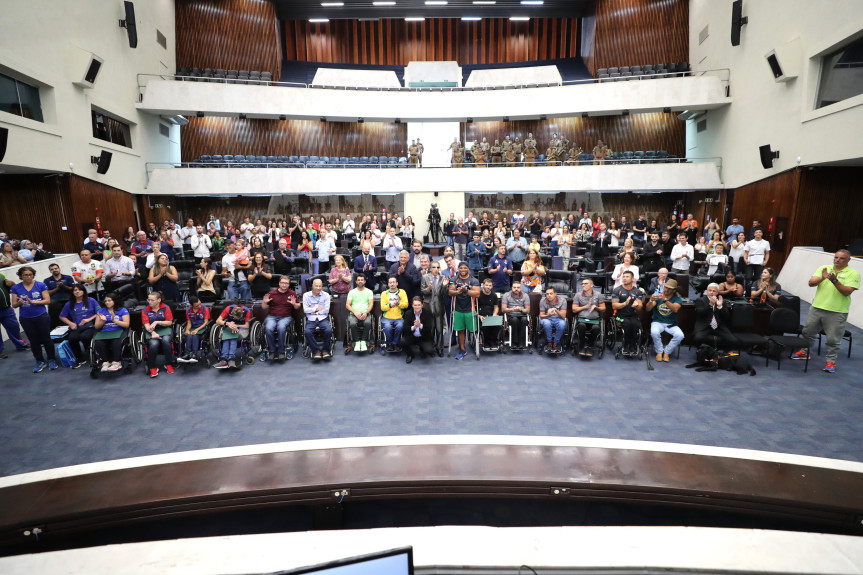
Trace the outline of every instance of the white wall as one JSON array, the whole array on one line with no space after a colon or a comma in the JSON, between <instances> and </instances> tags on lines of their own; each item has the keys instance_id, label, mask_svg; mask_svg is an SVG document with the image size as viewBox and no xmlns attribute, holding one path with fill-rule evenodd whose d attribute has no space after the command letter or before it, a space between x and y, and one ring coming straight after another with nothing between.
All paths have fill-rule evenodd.
<instances>
[{"instance_id":1,"label":"white wall","mask_svg":"<svg viewBox=\"0 0 863 575\"><path fill-rule=\"evenodd\" d=\"M137 72L173 72L175 61L174 0L156 0L135 3L139 47L129 48L127 32L117 25L124 16L123 3L100 0L77 0L73 2L30 0L26 2L4 2L0 24L0 72L39 86L45 123L0 112L0 126L10 129L7 153L0 168L11 172L23 168L68 172L74 163L74 173L127 191L142 193L145 181L144 163L179 157L179 128L173 128L170 139L160 135L157 117L139 112L135 107L138 99ZM132 149L92 138L91 106L95 106L131 125ZM94 53L104 60L93 89L84 89L71 84L83 77L86 65L82 63L87 53ZM108 174L98 176L89 156L99 155L103 148L114 154ZM167 37L167 50L156 42L156 28Z\"/></svg>"},{"instance_id":2,"label":"white wall","mask_svg":"<svg viewBox=\"0 0 863 575\"><path fill-rule=\"evenodd\" d=\"M718 74L699 77L675 78L638 81L592 83L550 87L495 90L430 92L398 91L389 92L358 90L304 88L172 81L150 78L139 108L155 114L170 113L194 114L201 110L209 115L234 116L244 113L251 117L277 118L282 113L290 119L318 119L325 116L331 121L355 121L359 116L368 121L393 121L396 117L406 121L463 121L469 117L479 120L499 120L505 116L515 119L537 119L541 114L550 117L567 117L587 112L599 114L618 114L623 110L657 112L668 106L676 111L686 109L711 109L728 105L732 101L725 97L724 83Z\"/></svg>"},{"instance_id":3,"label":"white wall","mask_svg":"<svg viewBox=\"0 0 863 575\"><path fill-rule=\"evenodd\" d=\"M863 29L863 5L857 0L745 0L743 12L749 23L742 27L741 46L732 47L730 43L731 0L691 0L690 5L690 59L695 70L730 68L730 86L733 105L707 112L707 131L698 134L696 144L688 153L693 156L723 156L727 187L736 187L791 168L799 155L802 165L863 158L863 140L859 136L859 129L863 124L863 96L813 112L819 69L819 56L848 36ZM784 83L775 82L764 55L772 49L778 49L799 37L800 57L790 64L799 68L799 77ZM768 143L781 154L772 169L766 170L761 166L758 147ZM705 26L709 26L709 37L699 46L699 34Z\"/></svg>"},{"instance_id":4,"label":"white wall","mask_svg":"<svg viewBox=\"0 0 863 575\"><path fill-rule=\"evenodd\" d=\"M423 162L424 167L450 167L451 152L449 146L454 138L459 137L459 122L410 122L407 126L407 145L414 139L419 138L424 145Z\"/></svg>"},{"instance_id":5,"label":"white wall","mask_svg":"<svg viewBox=\"0 0 863 575\"><path fill-rule=\"evenodd\" d=\"M454 213L456 217L465 216L467 212L465 208L465 192L439 192L436 198L433 192L420 192L418 193L406 193L404 199L404 213L411 215L415 220L415 237L421 239L429 232L429 225L427 219L432 203L437 203L441 216L441 232L443 227L443 222L448 218L450 213Z\"/></svg>"}]
</instances>

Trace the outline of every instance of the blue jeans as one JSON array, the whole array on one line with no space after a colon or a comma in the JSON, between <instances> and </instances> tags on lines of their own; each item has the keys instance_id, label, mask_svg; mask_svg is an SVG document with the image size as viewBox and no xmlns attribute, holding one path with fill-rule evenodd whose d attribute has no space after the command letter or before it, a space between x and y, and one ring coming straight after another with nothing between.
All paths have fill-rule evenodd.
<instances>
[{"instance_id":1,"label":"blue jeans","mask_svg":"<svg viewBox=\"0 0 863 575\"><path fill-rule=\"evenodd\" d=\"M542 326L546 337L547 342L556 344L560 342L564 332L566 321L561 317L555 316L539 320ZM552 333L554 327L554 337Z\"/></svg>"},{"instance_id":2,"label":"blue jeans","mask_svg":"<svg viewBox=\"0 0 863 575\"><path fill-rule=\"evenodd\" d=\"M232 339L228 340L223 340L221 348L221 358L224 360L234 359L236 352L239 339Z\"/></svg>"},{"instance_id":3,"label":"blue jeans","mask_svg":"<svg viewBox=\"0 0 863 575\"><path fill-rule=\"evenodd\" d=\"M651 323L651 334L654 344L655 353L662 353L671 354L684 339L684 335L681 329L675 325L666 324L655 321ZM668 345L663 348L661 335L664 331L672 335L672 339Z\"/></svg>"},{"instance_id":4,"label":"blue jeans","mask_svg":"<svg viewBox=\"0 0 863 575\"><path fill-rule=\"evenodd\" d=\"M24 347L26 342L21 339L20 325L17 317L13 309L10 307L0 311L0 323L5 329L10 340L17 349L20 349ZM0 333L0 354L4 350L4 346L3 342L2 333Z\"/></svg>"},{"instance_id":5,"label":"blue jeans","mask_svg":"<svg viewBox=\"0 0 863 575\"><path fill-rule=\"evenodd\" d=\"M388 345L398 345L400 341L404 323L404 319L395 319L383 318L381 319L385 340Z\"/></svg>"},{"instance_id":6,"label":"blue jeans","mask_svg":"<svg viewBox=\"0 0 863 575\"><path fill-rule=\"evenodd\" d=\"M265 318L264 327L268 349L270 353L285 353L286 339L287 330L292 321L292 317L279 317L270 315Z\"/></svg>"},{"instance_id":7,"label":"blue jeans","mask_svg":"<svg viewBox=\"0 0 863 575\"><path fill-rule=\"evenodd\" d=\"M322 319L318 320L307 320L304 332L306 343L313 353L320 351L330 351L332 335L332 328L328 319ZM314 337L314 332L316 328L320 328L323 333L322 343L317 342Z\"/></svg>"},{"instance_id":8,"label":"blue jeans","mask_svg":"<svg viewBox=\"0 0 863 575\"><path fill-rule=\"evenodd\" d=\"M227 287L227 295L228 299L235 299L250 300L252 299L251 292L248 282L244 280L239 282L235 281L228 282Z\"/></svg>"},{"instance_id":9,"label":"blue jeans","mask_svg":"<svg viewBox=\"0 0 863 575\"><path fill-rule=\"evenodd\" d=\"M200 334L189 334L186 339L185 350L186 354L196 354L199 352L200 348L201 335Z\"/></svg>"}]
</instances>

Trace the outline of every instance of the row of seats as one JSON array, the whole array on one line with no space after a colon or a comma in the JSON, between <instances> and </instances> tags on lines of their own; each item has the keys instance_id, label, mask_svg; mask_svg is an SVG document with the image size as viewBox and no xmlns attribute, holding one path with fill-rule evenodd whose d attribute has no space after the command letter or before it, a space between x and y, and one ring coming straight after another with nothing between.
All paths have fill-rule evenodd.
<instances>
[{"instance_id":1,"label":"row of seats","mask_svg":"<svg viewBox=\"0 0 863 575\"><path fill-rule=\"evenodd\" d=\"M217 82L233 84L252 84L267 85L273 81L271 72L262 71L232 70L205 68L205 69L184 67L177 71L175 79L181 81L213 82Z\"/></svg>"},{"instance_id":2,"label":"row of seats","mask_svg":"<svg viewBox=\"0 0 863 575\"><path fill-rule=\"evenodd\" d=\"M597 78L601 80L617 81L636 80L655 78L661 78L683 76L687 74L692 70L687 62L672 63L666 64L649 65L639 66L629 66L605 68L601 68L597 70Z\"/></svg>"},{"instance_id":3,"label":"row of seats","mask_svg":"<svg viewBox=\"0 0 863 575\"><path fill-rule=\"evenodd\" d=\"M365 167L416 167L409 163L406 157L385 156L341 157L294 155L288 156L203 155L185 165L192 167L224 168L229 167L257 168L270 167L288 168L292 167L327 168L342 167L358 168Z\"/></svg>"},{"instance_id":4,"label":"row of seats","mask_svg":"<svg viewBox=\"0 0 863 575\"><path fill-rule=\"evenodd\" d=\"M615 152L605 160L605 164L630 164L653 163L678 163L687 161L671 154L664 150L654 151L650 150L648 151L635 151ZM595 159L594 154L590 153L581 153L576 160L568 156L565 160L560 159L556 160L558 164L568 161L575 162L579 165L592 165ZM544 154L539 154L535 160L535 165L542 166L548 165L548 157ZM470 166L475 163L466 160L463 165ZM524 161L520 161L516 164L523 165ZM500 164L508 164L505 160ZM491 162L487 162L488 165L493 165Z\"/></svg>"}]
</instances>

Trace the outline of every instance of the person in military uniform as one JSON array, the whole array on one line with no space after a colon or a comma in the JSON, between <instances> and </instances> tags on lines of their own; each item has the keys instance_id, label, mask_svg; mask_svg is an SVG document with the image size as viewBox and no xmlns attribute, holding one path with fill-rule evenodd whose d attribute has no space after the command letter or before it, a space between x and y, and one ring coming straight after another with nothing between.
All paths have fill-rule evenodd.
<instances>
[{"instance_id":1,"label":"person in military uniform","mask_svg":"<svg viewBox=\"0 0 863 575\"><path fill-rule=\"evenodd\" d=\"M559 145L559 141L557 133L553 133L549 144L549 147L556 149Z\"/></svg>"},{"instance_id":2,"label":"person in military uniform","mask_svg":"<svg viewBox=\"0 0 863 575\"><path fill-rule=\"evenodd\" d=\"M524 140L524 145L525 151L527 148L531 148L536 149L537 143L536 139L534 138L533 137L532 133L528 133L528 137Z\"/></svg>"},{"instance_id":3,"label":"person in military uniform","mask_svg":"<svg viewBox=\"0 0 863 575\"><path fill-rule=\"evenodd\" d=\"M418 159L419 149L416 144L416 140L412 140L410 145L408 149L409 157L409 164L417 165Z\"/></svg>"},{"instance_id":4,"label":"person in military uniform","mask_svg":"<svg viewBox=\"0 0 863 575\"><path fill-rule=\"evenodd\" d=\"M594 159L593 165L599 165L604 164L606 157L611 153L607 146L605 146L601 139L596 142L598 144L593 148Z\"/></svg>"},{"instance_id":5,"label":"person in military uniform","mask_svg":"<svg viewBox=\"0 0 863 575\"><path fill-rule=\"evenodd\" d=\"M514 141L512 146L512 150L515 156L515 162L522 162L522 155L524 148L523 144L517 136Z\"/></svg>"},{"instance_id":6,"label":"person in military uniform","mask_svg":"<svg viewBox=\"0 0 863 575\"><path fill-rule=\"evenodd\" d=\"M449 149L451 150L451 155L454 155L457 150L462 146L458 139L459 138L454 138L453 142L449 145Z\"/></svg>"},{"instance_id":7,"label":"person in military uniform","mask_svg":"<svg viewBox=\"0 0 863 575\"><path fill-rule=\"evenodd\" d=\"M507 135L504 140L501 144L502 151L504 154L508 151L512 149L513 142L511 140L509 135Z\"/></svg>"},{"instance_id":8,"label":"person in military uniform","mask_svg":"<svg viewBox=\"0 0 863 575\"><path fill-rule=\"evenodd\" d=\"M517 165L516 156L511 146L507 151L504 152L504 156L505 162L507 167L512 167Z\"/></svg>"},{"instance_id":9,"label":"person in military uniform","mask_svg":"<svg viewBox=\"0 0 863 575\"><path fill-rule=\"evenodd\" d=\"M546 161L548 166L557 166L557 148L553 146L548 146L546 153Z\"/></svg>"},{"instance_id":10,"label":"person in military uniform","mask_svg":"<svg viewBox=\"0 0 863 575\"><path fill-rule=\"evenodd\" d=\"M567 148L568 150L569 141L562 133L558 140L558 144L556 150L556 156L562 165L566 158Z\"/></svg>"},{"instance_id":11,"label":"person in military uniform","mask_svg":"<svg viewBox=\"0 0 863 575\"><path fill-rule=\"evenodd\" d=\"M535 159L537 155L537 150L535 146L531 147L526 147L524 151L524 160L525 166L533 167L535 164Z\"/></svg>"},{"instance_id":12,"label":"person in military uniform","mask_svg":"<svg viewBox=\"0 0 863 575\"><path fill-rule=\"evenodd\" d=\"M578 165L578 159L580 154L584 153L582 148L576 144L573 144L572 148L568 152L568 159L566 163L568 165Z\"/></svg>"},{"instance_id":13,"label":"person in military uniform","mask_svg":"<svg viewBox=\"0 0 863 575\"><path fill-rule=\"evenodd\" d=\"M486 151L482 148L482 143L476 144L476 142L472 150L474 157L474 167L487 167L488 156Z\"/></svg>"},{"instance_id":14,"label":"person in military uniform","mask_svg":"<svg viewBox=\"0 0 863 575\"><path fill-rule=\"evenodd\" d=\"M421 143L419 138L416 139L416 143L418 150L418 167L422 167L422 160L424 149L424 145Z\"/></svg>"},{"instance_id":15,"label":"person in military uniform","mask_svg":"<svg viewBox=\"0 0 863 575\"><path fill-rule=\"evenodd\" d=\"M491 163L494 165L498 165L502 163L502 148L498 140L495 140L494 145L490 147L491 157Z\"/></svg>"},{"instance_id":16,"label":"person in military uniform","mask_svg":"<svg viewBox=\"0 0 863 575\"><path fill-rule=\"evenodd\" d=\"M454 149L451 162L452 162L452 167L457 168L462 168L464 163L465 157L465 150L460 144Z\"/></svg>"},{"instance_id":17,"label":"person in military uniform","mask_svg":"<svg viewBox=\"0 0 863 575\"><path fill-rule=\"evenodd\" d=\"M491 147L489 143L487 142L486 137L483 137L480 146L485 155L488 156Z\"/></svg>"}]
</instances>

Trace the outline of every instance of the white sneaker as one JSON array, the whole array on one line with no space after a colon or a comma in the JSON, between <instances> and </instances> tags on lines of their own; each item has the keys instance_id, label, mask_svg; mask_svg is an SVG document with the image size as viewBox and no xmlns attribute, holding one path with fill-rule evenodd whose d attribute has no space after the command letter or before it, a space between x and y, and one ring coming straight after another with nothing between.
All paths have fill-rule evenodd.
<instances>
[{"instance_id":1,"label":"white sneaker","mask_svg":"<svg viewBox=\"0 0 863 575\"><path fill-rule=\"evenodd\" d=\"M113 362L110 367L109 371L118 371L122 369L122 363L120 362Z\"/></svg>"},{"instance_id":2,"label":"white sneaker","mask_svg":"<svg viewBox=\"0 0 863 575\"><path fill-rule=\"evenodd\" d=\"M103 362L100 372L105 372L110 371L111 365L112 367L112 362Z\"/></svg>"}]
</instances>

